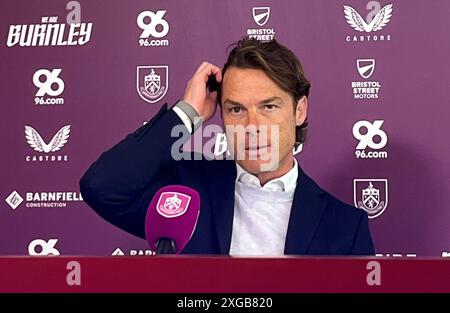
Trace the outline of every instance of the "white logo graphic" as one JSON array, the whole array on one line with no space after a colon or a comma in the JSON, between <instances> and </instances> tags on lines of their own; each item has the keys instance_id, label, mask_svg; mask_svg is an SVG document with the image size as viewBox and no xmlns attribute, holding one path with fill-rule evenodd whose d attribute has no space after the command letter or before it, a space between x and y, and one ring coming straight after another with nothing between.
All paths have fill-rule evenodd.
<instances>
[{"instance_id":1,"label":"white logo graphic","mask_svg":"<svg viewBox=\"0 0 450 313\"><path fill-rule=\"evenodd\" d=\"M350 6L344 5L344 13L348 24L357 31L370 33L381 30L389 22L392 15L393 10L392 8L392 4L388 4L379 11L375 16L370 23L366 23L366 22L355 9Z\"/></svg>"},{"instance_id":2,"label":"white logo graphic","mask_svg":"<svg viewBox=\"0 0 450 313\"><path fill-rule=\"evenodd\" d=\"M114 256L122 256L124 255L123 251L119 248L118 248L111 254Z\"/></svg>"},{"instance_id":3,"label":"white logo graphic","mask_svg":"<svg viewBox=\"0 0 450 313\"><path fill-rule=\"evenodd\" d=\"M369 218L374 218L382 214L386 208L388 203L388 183L387 179L354 179L354 202L355 206L367 212Z\"/></svg>"},{"instance_id":4,"label":"white logo graphic","mask_svg":"<svg viewBox=\"0 0 450 313\"><path fill-rule=\"evenodd\" d=\"M161 215L167 218L173 218L178 217L182 215L187 212L191 198L190 196L182 193L176 192L162 192L157 204L157 212Z\"/></svg>"},{"instance_id":5,"label":"white logo graphic","mask_svg":"<svg viewBox=\"0 0 450 313\"><path fill-rule=\"evenodd\" d=\"M355 154L356 158L387 158L387 151L371 151L367 152L364 150L368 147L372 149L377 150L384 148L388 142L387 135L381 128L384 122L383 120L376 120L372 123L368 121L362 120L354 124L353 129L353 135L359 142L356 148ZM360 131L365 128L365 133Z\"/></svg>"},{"instance_id":6,"label":"white logo graphic","mask_svg":"<svg viewBox=\"0 0 450 313\"><path fill-rule=\"evenodd\" d=\"M354 99L378 99L381 87L381 83L378 81L352 81L351 83L352 91ZM374 72L375 68L375 59L357 59L356 63L357 67L357 71L362 78L367 79L371 77Z\"/></svg>"},{"instance_id":7,"label":"white logo graphic","mask_svg":"<svg viewBox=\"0 0 450 313\"><path fill-rule=\"evenodd\" d=\"M48 242L42 239L36 239L32 241L31 241L28 247L28 251L29 255L36 256L58 255L60 255L60 253L55 247L55 246L58 241L58 239L49 239ZM39 245L40 249L40 251L36 251L36 249Z\"/></svg>"},{"instance_id":8,"label":"white logo graphic","mask_svg":"<svg viewBox=\"0 0 450 313\"><path fill-rule=\"evenodd\" d=\"M362 77L366 79L370 78L372 75L374 71L375 67L375 59L358 59L357 62L357 66L358 72L360 75Z\"/></svg>"},{"instance_id":9,"label":"white logo graphic","mask_svg":"<svg viewBox=\"0 0 450 313\"><path fill-rule=\"evenodd\" d=\"M383 120L376 120L372 123L368 121L362 120L354 124L353 129L353 135L359 142L356 149L366 149L368 145L371 149L380 149L386 146L387 142L387 136L385 132L381 128L384 122ZM379 136L381 140L377 143L373 140L375 136ZM363 134L361 132L362 127L367 129L367 133Z\"/></svg>"},{"instance_id":10,"label":"white logo graphic","mask_svg":"<svg viewBox=\"0 0 450 313\"><path fill-rule=\"evenodd\" d=\"M162 66L137 66L137 89L138 93L142 99L153 104L163 98L166 94L168 89L168 65Z\"/></svg>"},{"instance_id":11,"label":"white logo graphic","mask_svg":"<svg viewBox=\"0 0 450 313\"><path fill-rule=\"evenodd\" d=\"M269 41L273 39L275 35L275 32L273 28L248 28L247 31L248 38L253 39L251 38L261 41ZM271 11L270 7L253 7L252 9L253 19L256 24L261 27L265 25L268 21L270 16L270 11Z\"/></svg>"},{"instance_id":12,"label":"white logo graphic","mask_svg":"<svg viewBox=\"0 0 450 313\"><path fill-rule=\"evenodd\" d=\"M34 96L41 97L45 95L54 96L59 96L64 90L64 82L60 77L59 79L59 75L63 69L54 69L50 71L46 69L39 69L34 73L33 78L33 82L35 86L39 89ZM58 88L54 91L52 87L56 84ZM41 80L41 76L44 76L45 78L43 82Z\"/></svg>"},{"instance_id":13,"label":"white logo graphic","mask_svg":"<svg viewBox=\"0 0 450 313\"><path fill-rule=\"evenodd\" d=\"M443 251L442 253L442 257L445 258L450 258L450 252Z\"/></svg>"},{"instance_id":14,"label":"white logo graphic","mask_svg":"<svg viewBox=\"0 0 450 313\"><path fill-rule=\"evenodd\" d=\"M129 249L128 255L133 256L146 256L155 255L155 253L154 251L145 249L146 250L140 249L131 249L130 251ZM125 254L122 249L118 248L111 254L114 256L124 256Z\"/></svg>"},{"instance_id":15,"label":"white logo graphic","mask_svg":"<svg viewBox=\"0 0 450 313\"><path fill-rule=\"evenodd\" d=\"M163 18L166 13L166 10L160 10L155 13L152 11L144 11L140 13L137 17L137 25L143 30L140 36L139 42L140 46L168 46L170 42L166 39L158 39L166 36L169 32L170 27L168 22ZM157 39L148 41L148 39L150 36Z\"/></svg>"},{"instance_id":16,"label":"white logo graphic","mask_svg":"<svg viewBox=\"0 0 450 313\"><path fill-rule=\"evenodd\" d=\"M267 22L269 20L270 14L270 7L253 7L252 9L253 17L254 21L260 26L264 26Z\"/></svg>"},{"instance_id":17,"label":"white logo graphic","mask_svg":"<svg viewBox=\"0 0 450 313\"><path fill-rule=\"evenodd\" d=\"M8 205L14 210L23 202L23 199L17 191L13 191L5 200Z\"/></svg>"},{"instance_id":18,"label":"white logo graphic","mask_svg":"<svg viewBox=\"0 0 450 313\"><path fill-rule=\"evenodd\" d=\"M60 207L67 207L69 203L84 201L80 192L66 192L62 191L50 192L25 192L25 199L23 199L17 191L13 191L7 198L6 201L14 210L24 201L27 208L44 208L53 207L51 208Z\"/></svg>"},{"instance_id":19,"label":"white logo graphic","mask_svg":"<svg viewBox=\"0 0 450 313\"><path fill-rule=\"evenodd\" d=\"M79 20L79 12L73 11L68 13L67 20L71 22L66 24L66 20L62 23L58 23L58 16L41 16L41 24L34 22L30 24L26 24L10 25L7 40L6 47L12 47L18 44L21 47L54 46L80 46L84 45L90 41L93 25L93 23L78 23L72 22L77 19L77 14Z\"/></svg>"},{"instance_id":20,"label":"white logo graphic","mask_svg":"<svg viewBox=\"0 0 450 313\"><path fill-rule=\"evenodd\" d=\"M66 125L61 128L52 139L49 144L46 144L42 138L36 130L30 126L25 126L25 133L27 142L35 151L47 153L59 151L65 144L68 140L70 131L70 125Z\"/></svg>"}]
</instances>

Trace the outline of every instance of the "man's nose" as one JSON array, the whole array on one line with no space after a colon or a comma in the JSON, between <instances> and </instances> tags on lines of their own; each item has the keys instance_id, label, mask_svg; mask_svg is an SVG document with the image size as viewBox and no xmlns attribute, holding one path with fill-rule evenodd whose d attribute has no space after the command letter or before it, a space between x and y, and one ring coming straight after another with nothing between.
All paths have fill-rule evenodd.
<instances>
[{"instance_id":1,"label":"man's nose","mask_svg":"<svg viewBox=\"0 0 450 313\"><path fill-rule=\"evenodd\" d=\"M258 133L260 132L261 118L260 114L257 113L257 112L250 110L248 112L247 125L246 125L248 135L249 134L253 134Z\"/></svg>"}]
</instances>

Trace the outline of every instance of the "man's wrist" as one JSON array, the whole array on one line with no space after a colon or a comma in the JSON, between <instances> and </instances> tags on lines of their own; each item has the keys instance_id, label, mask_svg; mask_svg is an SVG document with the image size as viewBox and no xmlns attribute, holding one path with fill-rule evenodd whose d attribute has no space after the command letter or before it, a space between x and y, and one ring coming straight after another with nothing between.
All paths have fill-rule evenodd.
<instances>
[{"instance_id":1,"label":"man's wrist","mask_svg":"<svg viewBox=\"0 0 450 313\"><path fill-rule=\"evenodd\" d=\"M201 125L203 121L199 114L190 104L183 100L179 100L175 106L175 107L179 109L184 113L186 114L190 121L192 126L192 133L194 133ZM174 110L177 111L179 110Z\"/></svg>"}]
</instances>

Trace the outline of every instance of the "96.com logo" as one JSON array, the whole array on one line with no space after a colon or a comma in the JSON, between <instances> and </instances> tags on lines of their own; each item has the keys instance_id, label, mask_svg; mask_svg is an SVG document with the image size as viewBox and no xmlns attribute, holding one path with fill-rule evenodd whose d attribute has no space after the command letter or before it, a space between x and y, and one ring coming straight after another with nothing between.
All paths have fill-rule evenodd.
<instances>
[{"instance_id":1,"label":"96.com logo","mask_svg":"<svg viewBox=\"0 0 450 313\"><path fill-rule=\"evenodd\" d=\"M138 27L142 30L139 41L139 46L145 47L169 46L169 39L159 39L165 37L169 33L170 27L168 22L164 18L167 11L165 10L159 10L155 12L151 11L142 11L137 17L137 23Z\"/></svg>"},{"instance_id":2,"label":"96.com logo","mask_svg":"<svg viewBox=\"0 0 450 313\"><path fill-rule=\"evenodd\" d=\"M389 157L387 151L381 150L387 145L388 139L386 132L381 129L381 128L385 120L375 120L373 123L365 120L362 120L355 123L352 131L354 136L359 142L356 147L355 154L356 158L367 159L365 158L376 159L380 159ZM369 152L367 148L371 149Z\"/></svg>"},{"instance_id":3,"label":"96.com logo","mask_svg":"<svg viewBox=\"0 0 450 313\"><path fill-rule=\"evenodd\" d=\"M60 105L64 104L64 98L58 97L63 93L65 86L63 79L60 76L62 69L59 68L50 70L42 68L36 71L33 76L33 83L37 89L34 101L36 105Z\"/></svg>"}]
</instances>

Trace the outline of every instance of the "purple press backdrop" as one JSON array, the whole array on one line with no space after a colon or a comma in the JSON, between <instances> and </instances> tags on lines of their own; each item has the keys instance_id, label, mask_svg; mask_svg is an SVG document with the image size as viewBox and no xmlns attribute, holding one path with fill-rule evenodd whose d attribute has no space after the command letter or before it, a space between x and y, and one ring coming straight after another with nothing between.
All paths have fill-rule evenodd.
<instances>
[{"instance_id":1,"label":"purple press backdrop","mask_svg":"<svg viewBox=\"0 0 450 313\"><path fill-rule=\"evenodd\" d=\"M1 157L0 254L43 254L47 253L100 255L145 253L146 242L122 231L102 220L80 199L78 181L86 169L99 155L151 118L165 101L171 105L183 95L185 84L203 59L220 65L224 63L228 45L245 35L272 34L298 55L312 84L309 105L309 138L298 159L303 168L325 189L345 201L373 211L370 225L378 253L426 256L439 256L450 249L450 148L446 135L450 133L449 114L450 60L450 2L446 0L421 1L413 0L367 1L363 0L219 1L22 1L1 1L0 7L1 103ZM144 76L153 68L162 81L153 81L156 90L147 90L147 95L138 93L137 66L148 66ZM370 85L373 89L354 89L359 83ZM367 129L354 126L358 121L366 121ZM65 139L57 144L52 139L56 134ZM218 113L210 123L221 124ZM346 10L351 18L345 19L344 5L349 6ZM59 30L62 38L51 37Z\"/></svg>"}]
</instances>

